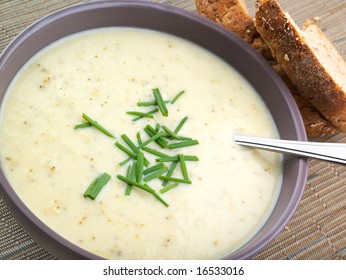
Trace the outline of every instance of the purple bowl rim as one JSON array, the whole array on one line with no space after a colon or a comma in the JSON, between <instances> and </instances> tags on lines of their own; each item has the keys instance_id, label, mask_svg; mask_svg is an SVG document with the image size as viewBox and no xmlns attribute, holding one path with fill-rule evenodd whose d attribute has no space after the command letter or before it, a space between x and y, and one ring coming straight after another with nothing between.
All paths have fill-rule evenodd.
<instances>
[{"instance_id":1,"label":"purple bowl rim","mask_svg":"<svg viewBox=\"0 0 346 280\"><path fill-rule=\"evenodd\" d=\"M0 56L0 71L2 71L2 65L15 50L18 45L19 45L42 28L68 15L100 8L131 7L154 9L162 12L174 14L191 20L227 37L236 44L245 49L248 55L250 56L268 72L272 74L272 81L276 83L287 103L292 115L292 119L297 135L297 140L306 141L307 138L299 110L291 94L282 80L267 62L254 51L252 47L226 29L212 21L184 9L161 3L153 2L145 0L122 0L118 1L102 0L75 4L58 10L40 18L20 32L5 48ZM287 223L291 218L299 204L304 191L308 173L308 159L299 159L299 173L292 197L282 216L278 220L275 225L262 239L262 243L242 254L237 254L238 250L225 257L225 259L231 258L235 255L240 259L245 259L250 257L257 253L280 233ZM3 174L1 168L1 179L5 178L5 182L1 182L1 188L10 198L25 217L37 227L42 232L60 243L67 248L89 259L105 259L82 248L61 236L40 220L22 201L12 188ZM8 188L3 187L3 183L8 184ZM296 187L301 185L301 189Z\"/></svg>"}]
</instances>

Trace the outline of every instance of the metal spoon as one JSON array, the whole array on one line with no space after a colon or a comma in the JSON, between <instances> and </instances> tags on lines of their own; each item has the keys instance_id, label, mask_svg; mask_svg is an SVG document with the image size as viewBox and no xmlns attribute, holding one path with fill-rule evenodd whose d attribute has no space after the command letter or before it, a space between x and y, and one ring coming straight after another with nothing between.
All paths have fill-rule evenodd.
<instances>
[{"instance_id":1,"label":"metal spoon","mask_svg":"<svg viewBox=\"0 0 346 280\"><path fill-rule=\"evenodd\" d=\"M253 147L276 152L318 159L337 163L346 164L346 144L340 143L329 143L297 141L274 139L261 138L245 136L235 135L234 138L235 142L240 145Z\"/></svg>"}]
</instances>

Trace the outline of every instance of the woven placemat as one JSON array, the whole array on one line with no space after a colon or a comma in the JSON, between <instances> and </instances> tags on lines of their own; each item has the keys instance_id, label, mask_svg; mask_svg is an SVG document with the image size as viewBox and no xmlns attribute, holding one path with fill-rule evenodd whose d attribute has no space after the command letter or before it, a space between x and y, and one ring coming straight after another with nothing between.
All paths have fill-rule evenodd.
<instances>
[{"instance_id":1,"label":"woven placemat","mask_svg":"<svg viewBox=\"0 0 346 280\"><path fill-rule=\"evenodd\" d=\"M301 201L297 210L283 231L273 241L254 257L254 259L346 259L346 167L315 160L311 160L309 166L309 178ZM291 0L278 0L284 9L290 12L295 21L300 25L308 18L317 18L321 28L335 44L340 53L346 58L346 0L303 0L299 1ZM64 7L80 2L72 0L25 0L14 0L8 1L0 0L0 53L19 32L36 20L49 13ZM27 234L12 216L0 195L0 259L55 259L54 254L46 251ZM195 5L193 0L162 0L157 2L163 2L195 12ZM332 136L312 140L334 142L346 142L346 138L343 133ZM253 14L255 7L255 0L247 0L249 11Z\"/></svg>"}]
</instances>

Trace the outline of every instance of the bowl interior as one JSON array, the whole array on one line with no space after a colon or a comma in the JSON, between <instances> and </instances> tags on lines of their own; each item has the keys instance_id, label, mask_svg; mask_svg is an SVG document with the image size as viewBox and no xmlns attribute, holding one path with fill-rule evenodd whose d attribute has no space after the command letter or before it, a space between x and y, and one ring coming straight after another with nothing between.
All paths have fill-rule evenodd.
<instances>
[{"instance_id":1,"label":"bowl interior","mask_svg":"<svg viewBox=\"0 0 346 280\"><path fill-rule=\"evenodd\" d=\"M189 40L207 49L221 57L236 69L251 83L261 96L269 109L277 125L281 139L306 140L305 130L301 120L300 114L290 93L284 84L268 63L249 46L239 38L215 24L192 13L173 7L155 3L136 1L100 1L73 6L50 15L35 23L18 36L5 50L0 59L0 100L2 101L5 93L12 79L23 65L35 54L49 44L63 37L77 32L100 27L119 26L140 27L169 33ZM293 157L285 156L284 163L283 186L276 205L269 219L257 235L244 246L226 258L233 259L239 259L248 258L264 246L280 232L290 218L298 204L305 185L307 174L307 161ZM67 241L42 224L21 201L11 188L2 171L0 171L1 189L4 198L14 215L36 240L60 258L99 258L83 250Z\"/></svg>"}]
</instances>

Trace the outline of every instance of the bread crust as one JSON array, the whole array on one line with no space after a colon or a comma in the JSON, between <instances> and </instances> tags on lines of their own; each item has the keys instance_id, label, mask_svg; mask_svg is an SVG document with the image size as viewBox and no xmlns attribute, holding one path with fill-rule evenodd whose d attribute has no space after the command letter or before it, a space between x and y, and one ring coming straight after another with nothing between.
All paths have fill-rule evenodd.
<instances>
[{"instance_id":1,"label":"bread crust","mask_svg":"<svg viewBox=\"0 0 346 280\"><path fill-rule=\"evenodd\" d=\"M330 123L341 131L346 132L346 93L342 90L341 86L337 84L319 61L295 25L282 10L278 3L274 0L258 0L258 7L255 18L255 24L258 31L270 48L272 53L291 81L297 88L300 94L310 102Z\"/></svg>"},{"instance_id":2,"label":"bread crust","mask_svg":"<svg viewBox=\"0 0 346 280\"><path fill-rule=\"evenodd\" d=\"M297 88L291 81L287 75L282 68L278 65L274 65L273 67L283 80L293 96L298 107L303 120L306 131L308 137L315 137L334 134L337 133L337 129L333 126L326 120L320 114L315 108L309 101L302 97Z\"/></svg>"},{"instance_id":3,"label":"bread crust","mask_svg":"<svg viewBox=\"0 0 346 280\"><path fill-rule=\"evenodd\" d=\"M245 6L241 0L195 0L196 7L199 14L221 25L230 31L234 33L251 45L266 58L270 60L272 59L271 51L270 50L257 31L255 27L253 18L249 15Z\"/></svg>"},{"instance_id":4,"label":"bread crust","mask_svg":"<svg viewBox=\"0 0 346 280\"><path fill-rule=\"evenodd\" d=\"M210 19L223 26L229 30L237 34L247 42L251 44L253 42L255 35L259 36L255 27L253 20L238 0L195 0L196 6L200 14Z\"/></svg>"}]
</instances>

